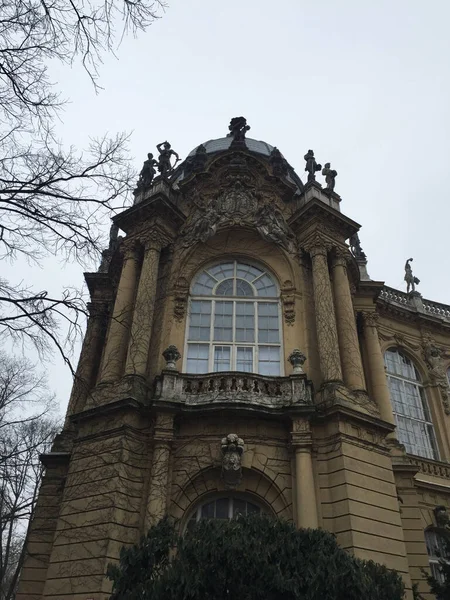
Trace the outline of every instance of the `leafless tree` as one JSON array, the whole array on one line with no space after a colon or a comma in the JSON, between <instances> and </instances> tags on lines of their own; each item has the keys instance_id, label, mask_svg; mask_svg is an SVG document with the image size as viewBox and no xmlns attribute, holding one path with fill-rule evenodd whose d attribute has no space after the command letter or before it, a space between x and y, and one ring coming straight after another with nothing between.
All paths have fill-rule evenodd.
<instances>
[{"instance_id":1,"label":"leafless tree","mask_svg":"<svg viewBox=\"0 0 450 600\"><path fill-rule=\"evenodd\" d=\"M33 514L42 473L42 466L39 460L39 455L49 449L52 440L57 430L57 424L52 415L53 398L47 388L45 378L35 372L33 365L26 361L9 357L1 352L0 357L0 600L8 600L13 599L23 559L24 545L29 521Z\"/></svg>"},{"instance_id":2,"label":"leafless tree","mask_svg":"<svg viewBox=\"0 0 450 600\"><path fill-rule=\"evenodd\" d=\"M87 151L78 151L72 147L65 147L56 137L53 125L64 102L50 80L47 67L50 60L58 60L68 66L80 60L94 85L98 89L98 68L105 53L114 52L123 35L145 30L161 13L165 4L159 0L0 0L0 258L14 260L23 255L30 263L38 263L49 254L82 261L94 254L101 248L100 223L106 222L112 211L124 205L135 175L127 154L127 134L120 133L112 137L92 140ZM79 316L84 310L83 299L78 291L67 290L53 299L45 290L32 290L26 283L0 278L0 339L6 336L22 342L31 341L42 355L55 344L63 356L67 358L60 328L65 320L64 334L70 338L79 329Z\"/></svg>"}]
</instances>

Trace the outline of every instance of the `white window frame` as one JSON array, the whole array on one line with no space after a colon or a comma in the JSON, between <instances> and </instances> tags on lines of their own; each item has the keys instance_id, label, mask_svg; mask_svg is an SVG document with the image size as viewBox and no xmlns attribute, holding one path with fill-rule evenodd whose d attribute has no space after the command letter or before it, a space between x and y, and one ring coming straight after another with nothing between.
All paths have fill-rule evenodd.
<instances>
[{"instance_id":1,"label":"white window frame","mask_svg":"<svg viewBox=\"0 0 450 600\"><path fill-rule=\"evenodd\" d=\"M253 261L234 259L224 260L213 263L199 271L194 278L191 287L191 291L198 277L205 271L221 264L234 263L233 277L235 282L238 264L247 264L263 271L254 281L266 274L270 277L275 286L276 296L258 296L256 288L253 296L215 296L214 291L226 278L220 280L216 278L217 282L213 289L211 295L198 295L190 293L188 305L183 361L183 372L187 372L188 356L188 346L194 344L208 346L208 368L207 373L215 373L214 366L215 348L222 347L230 347L231 351L230 362L230 369L223 372L237 372L237 348L252 348L253 369L247 373L258 374L259 364L259 347L274 347L279 349L279 375L267 375L271 377L284 377L283 326L279 287L276 280L268 270ZM209 340L189 340L189 335L191 315L191 305L192 301L206 301L211 302L211 308L210 335ZM259 342L258 317L258 308L259 304L272 304L277 306L279 342ZM217 302L233 302L232 319L232 341L214 341L214 326L215 306ZM254 342L239 342L234 339L236 334L236 304L251 303L254 308ZM251 285L253 284L246 280Z\"/></svg>"},{"instance_id":2,"label":"white window frame","mask_svg":"<svg viewBox=\"0 0 450 600\"><path fill-rule=\"evenodd\" d=\"M442 560L449 564L450 562L450 558L446 553L445 544L444 546L445 536L435 528L429 527L424 532L427 551L431 573L440 583L444 583L444 577L440 569L440 561ZM440 556L435 552L437 548L441 554Z\"/></svg>"},{"instance_id":3,"label":"white window frame","mask_svg":"<svg viewBox=\"0 0 450 600\"><path fill-rule=\"evenodd\" d=\"M391 402L394 416L397 426L397 436L400 443L404 444L408 453L432 460L439 460L439 452L433 423L425 390L421 382L418 371L413 361L404 352L392 346L385 351L384 356L388 386L391 396ZM400 382L401 395L404 404L407 404L406 400L405 384L413 385L416 388L421 399L424 414L424 418L414 417L410 415L397 412L395 404L392 398L391 380L396 380ZM402 430L399 424L400 419L411 422L421 424L429 434L429 440L433 455L431 456L425 453L421 453L415 452L409 440L402 438ZM393 353L408 360L415 374L415 378L389 371L387 356L388 352ZM426 447L425 443L417 444L416 442L415 447Z\"/></svg>"},{"instance_id":4,"label":"white window frame","mask_svg":"<svg viewBox=\"0 0 450 600\"><path fill-rule=\"evenodd\" d=\"M234 513L234 501L238 500L249 503L258 508L260 515L265 514L270 514L264 506L258 501L246 496L238 494L223 494L219 495L215 495L206 499L197 505L195 509L189 512L183 528L185 530L187 530L195 515L195 522L198 523L202 518L202 508L206 505L221 499L228 499L228 520L234 518L233 511ZM215 519L218 517L214 517L211 519Z\"/></svg>"}]
</instances>

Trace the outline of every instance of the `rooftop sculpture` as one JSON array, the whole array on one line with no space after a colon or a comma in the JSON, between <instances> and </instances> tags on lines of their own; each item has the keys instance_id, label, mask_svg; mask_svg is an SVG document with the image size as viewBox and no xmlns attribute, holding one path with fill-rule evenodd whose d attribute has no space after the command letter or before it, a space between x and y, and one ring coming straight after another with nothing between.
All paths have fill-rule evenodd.
<instances>
[{"instance_id":1,"label":"rooftop sculpture","mask_svg":"<svg viewBox=\"0 0 450 600\"><path fill-rule=\"evenodd\" d=\"M335 180L337 175L337 171L332 169L331 170L330 162L326 163L325 164L321 174L325 176L326 185L326 189L332 191L334 191L335 185Z\"/></svg>"},{"instance_id":2,"label":"rooftop sculpture","mask_svg":"<svg viewBox=\"0 0 450 600\"><path fill-rule=\"evenodd\" d=\"M231 119L229 126L229 132L228 137L233 137L234 142L244 142L246 132L251 129L244 117L240 116L241 117L236 117Z\"/></svg>"},{"instance_id":3,"label":"rooftop sculpture","mask_svg":"<svg viewBox=\"0 0 450 600\"><path fill-rule=\"evenodd\" d=\"M415 292L415 285L419 285L420 281L417 277L414 276L412 272L412 268L410 264L413 260L413 258L408 258L405 264L405 273L404 280L406 281L407 285L407 293L409 293L411 287L411 292Z\"/></svg>"},{"instance_id":4,"label":"rooftop sculpture","mask_svg":"<svg viewBox=\"0 0 450 600\"><path fill-rule=\"evenodd\" d=\"M158 170L162 177L169 175L174 169L177 163L181 160L177 152L176 152L171 148L171 144L166 141L157 145L157 149L159 153L158 162ZM174 164L172 167L171 160L172 155L176 159Z\"/></svg>"},{"instance_id":5,"label":"rooftop sculpture","mask_svg":"<svg viewBox=\"0 0 450 600\"><path fill-rule=\"evenodd\" d=\"M159 166L158 165L158 161L155 160L152 153L148 153L147 159L143 164L142 170L141 170L137 186L139 190L140 189L147 189L151 184L156 173L155 167Z\"/></svg>"},{"instance_id":6,"label":"rooftop sculpture","mask_svg":"<svg viewBox=\"0 0 450 600\"><path fill-rule=\"evenodd\" d=\"M315 174L316 172L321 170L322 166L316 162L314 155L314 151L310 149L305 155L304 159L306 162L305 169L308 173L308 180L307 178L308 183L316 181Z\"/></svg>"}]
</instances>

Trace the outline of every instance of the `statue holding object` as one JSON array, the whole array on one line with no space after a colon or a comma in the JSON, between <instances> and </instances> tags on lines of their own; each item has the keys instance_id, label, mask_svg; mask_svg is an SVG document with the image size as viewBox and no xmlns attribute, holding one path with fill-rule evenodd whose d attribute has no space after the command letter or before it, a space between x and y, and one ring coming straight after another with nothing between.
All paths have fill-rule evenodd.
<instances>
[{"instance_id":1,"label":"statue holding object","mask_svg":"<svg viewBox=\"0 0 450 600\"><path fill-rule=\"evenodd\" d=\"M411 292L415 292L415 285L419 285L420 281L417 277L414 276L412 272L412 268L410 264L413 260L413 258L408 258L405 264L405 273L404 280L406 281L407 285L407 293L409 293L411 287Z\"/></svg>"},{"instance_id":2,"label":"statue holding object","mask_svg":"<svg viewBox=\"0 0 450 600\"><path fill-rule=\"evenodd\" d=\"M157 149L159 153L158 164L158 170L160 174L164 177L171 173L174 169L177 163L181 160L177 152L176 152L171 148L171 144L166 141L157 145ZM171 160L172 155L176 159L174 164L172 167Z\"/></svg>"},{"instance_id":3,"label":"statue holding object","mask_svg":"<svg viewBox=\"0 0 450 600\"><path fill-rule=\"evenodd\" d=\"M326 163L325 164L321 174L325 176L326 185L326 189L332 192L334 191L335 185L335 180L338 174L336 170L331 169L330 162Z\"/></svg>"},{"instance_id":4,"label":"statue holding object","mask_svg":"<svg viewBox=\"0 0 450 600\"><path fill-rule=\"evenodd\" d=\"M141 170L138 182L137 189L147 189L151 184L156 173L155 167L159 166L158 165L158 161L155 160L152 153L148 153L147 160L143 164L142 170Z\"/></svg>"},{"instance_id":5,"label":"statue holding object","mask_svg":"<svg viewBox=\"0 0 450 600\"><path fill-rule=\"evenodd\" d=\"M307 182L311 182L315 181L315 173L321 170L322 166L316 162L314 155L314 151L310 149L305 155L304 159L306 162L305 169L308 173L308 177Z\"/></svg>"}]
</instances>

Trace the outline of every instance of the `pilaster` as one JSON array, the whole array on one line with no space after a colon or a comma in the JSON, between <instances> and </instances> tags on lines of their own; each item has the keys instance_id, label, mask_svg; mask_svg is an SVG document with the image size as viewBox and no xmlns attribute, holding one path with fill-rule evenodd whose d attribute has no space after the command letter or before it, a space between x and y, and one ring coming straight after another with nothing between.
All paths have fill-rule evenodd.
<instances>
[{"instance_id":1,"label":"pilaster","mask_svg":"<svg viewBox=\"0 0 450 600\"><path fill-rule=\"evenodd\" d=\"M297 526L299 528L318 528L318 516L316 492L311 451L312 444L312 440L310 424L308 418L296 418L292 421L291 444L295 451L295 460L296 502L295 511Z\"/></svg>"}]
</instances>

